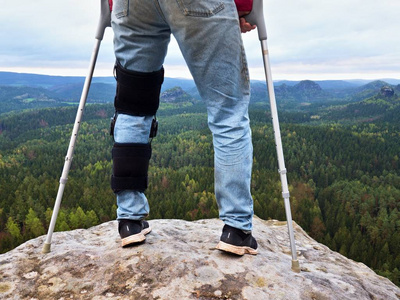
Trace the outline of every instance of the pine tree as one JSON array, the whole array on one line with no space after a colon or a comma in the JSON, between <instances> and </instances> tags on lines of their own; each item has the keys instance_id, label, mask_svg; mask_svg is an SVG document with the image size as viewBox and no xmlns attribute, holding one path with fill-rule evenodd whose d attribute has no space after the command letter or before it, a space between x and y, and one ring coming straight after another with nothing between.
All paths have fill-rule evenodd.
<instances>
[{"instance_id":1,"label":"pine tree","mask_svg":"<svg viewBox=\"0 0 400 300\"><path fill-rule=\"evenodd\" d=\"M22 237L20 229L16 223L14 221L12 217L9 217L6 224L6 229L10 234L11 235L13 240L12 241L13 246L15 246L19 245L22 241Z\"/></svg>"},{"instance_id":2,"label":"pine tree","mask_svg":"<svg viewBox=\"0 0 400 300\"><path fill-rule=\"evenodd\" d=\"M67 219L67 215L64 209L60 209L55 226L55 231L66 231L71 230L71 229L68 224Z\"/></svg>"},{"instance_id":3,"label":"pine tree","mask_svg":"<svg viewBox=\"0 0 400 300\"><path fill-rule=\"evenodd\" d=\"M87 221L86 219L87 219L86 215L80 206L78 206L75 212L73 211L70 212L69 217L69 221L70 227L71 229L84 228Z\"/></svg>"},{"instance_id":4,"label":"pine tree","mask_svg":"<svg viewBox=\"0 0 400 300\"><path fill-rule=\"evenodd\" d=\"M45 232L43 225L37 216L35 211L31 208L29 208L29 212L26 216L24 224L25 226L25 230L24 235L26 239L29 239L37 237L44 234Z\"/></svg>"},{"instance_id":5,"label":"pine tree","mask_svg":"<svg viewBox=\"0 0 400 300\"><path fill-rule=\"evenodd\" d=\"M86 215L87 216L85 226L87 228L97 225L99 222L99 220L96 214L93 210L91 210L87 212Z\"/></svg>"}]
</instances>

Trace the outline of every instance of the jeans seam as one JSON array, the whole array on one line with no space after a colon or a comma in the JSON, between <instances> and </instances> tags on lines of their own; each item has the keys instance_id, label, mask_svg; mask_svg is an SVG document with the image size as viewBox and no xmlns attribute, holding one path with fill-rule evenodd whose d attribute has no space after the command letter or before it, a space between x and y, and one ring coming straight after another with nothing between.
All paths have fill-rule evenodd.
<instances>
[{"instance_id":1,"label":"jeans seam","mask_svg":"<svg viewBox=\"0 0 400 300\"><path fill-rule=\"evenodd\" d=\"M156 10L157 10L160 16L164 21L167 25L167 21L163 12L162 11L161 7L158 0L154 0L154 5L156 6Z\"/></svg>"}]
</instances>

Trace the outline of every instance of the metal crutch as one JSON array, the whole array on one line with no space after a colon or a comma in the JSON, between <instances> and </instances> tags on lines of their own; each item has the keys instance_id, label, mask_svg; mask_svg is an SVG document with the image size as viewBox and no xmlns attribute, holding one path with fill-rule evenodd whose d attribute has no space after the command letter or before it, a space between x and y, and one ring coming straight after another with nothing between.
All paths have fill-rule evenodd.
<instances>
[{"instance_id":1,"label":"metal crutch","mask_svg":"<svg viewBox=\"0 0 400 300\"><path fill-rule=\"evenodd\" d=\"M97 58L101 42L104 36L105 29L111 26L111 8L108 0L100 0L101 4L100 18L95 36L96 42L92 54L88 74L86 77L82 92L74 125L63 169L62 174L60 179L60 183L51 219L46 239L42 251L44 253L50 253L51 241L62 198L65 186L68 179L68 175L72 161L76 140L88 94Z\"/></svg>"},{"instance_id":2,"label":"metal crutch","mask_svg":"<svg viewBox=\"0 0 400 300\"><path fill-rule=\"evenodd\" d=\"M300 266L297 257L294 235L293 225L290 205L288 185L286 173L287 173L284 160L282 144L278 116L277 108L274 89L271 73L267 43L267 36L263 13L263 0L254 0L252 10L250 14L245 16L245 19L251 24L257 26L259 38L261 45L267 86L269 95L272 119L275 140L277 153L279 170L282 188L282 194L284 199L287 222L292 256L292 270L296 272L300 272Z\"/></svg>"}]
</instances>

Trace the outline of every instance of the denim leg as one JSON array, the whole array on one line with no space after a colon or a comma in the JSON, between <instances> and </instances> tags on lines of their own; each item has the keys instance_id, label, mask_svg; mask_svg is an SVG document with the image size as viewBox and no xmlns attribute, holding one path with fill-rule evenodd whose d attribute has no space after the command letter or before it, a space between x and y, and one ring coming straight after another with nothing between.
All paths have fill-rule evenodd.
<instances>
[{"instance_id":1,"label":"denim leg","mask_svg":"<svg viewBox=\"0 0 400 300\"><path fill-rule=\"evenodd\" d=\"M151 124L153 118L150 116L142 117L132 116L124 114L118 114L114 129L114 140L118 143L140 143L145 144L149 142L149 136ZM117 219L126 219L139 220L145 218L149 213L149 206L148 201L144 193L132 190L124 190L116 193L117 201Z\"/></svg>"},{"instance_id":2,"label":"denim leg","mask_svg":"<svg viewBox=\"0 0 400 300\"><path fill-rule=\"evenodd\" d=\"M171 33L168 25L165 21L156 0L114 0L113 7L111 24L114 32L114 50L116 58L124 69L140 72L152 72L160 70L163 64L166 55Z\"/></svg>"},{"instance_id":3,"label":"denim leg","mask_svg":"<svg viewBox=\"0 0 400 300\"><path fill-rule=\"evenodd\" d=\"M248 69L239 27L237 11L233 1L227 0L193 1L189 0L170 1L168 6L161 6L173 33L176 38L202 98L206 101L208 113L208 125L213 135L215 178L215 193L219 209L220 218L228 225L247 231L252 230L253 202L250 190L253 151L248 111L250 92Z\"/></svg>"},{"instance_id":4,"label":"denim leg","mask_svg":"<svg viewBox=\"0 0 400 300\"><path fill-rule=\"evenodd\" d=\"M164 61L170 37L169 29L162 18L154 1L150 0L114 0L112 16L112 26L114 33L114 50L116 58L123 68L134 71L143 72L151 72L160 70ZM141 117L119 114L115 124L114 135L115 142L122 143L148 143L152 119L152 116ZM142 219L149 214L149 206L148 201L144 193L132 190L124 190L117 193L117 219Z\"/></svg>"},{"instance_id":5,"label":"denim leg","mask_svg":"<svg viewBox=\"0 0 400 300\"><path fill-rule=\"evenodd\" d=\"M171 31L174 34L200 93L207 106L209 127L212 133L215 155L215 192L220 212L220 218L228 225L244 230L252 230L253 202L250 192L250 184L252 164L252 146L248 112L250 91L247 64L243 48L236 7L233 0L212 0L204 1L182 0L114 0L112 21L115 37L115 51L117 59L123 67L135 71L150 72L159 70L163 64Z\"/></svg>"}]
</instances>

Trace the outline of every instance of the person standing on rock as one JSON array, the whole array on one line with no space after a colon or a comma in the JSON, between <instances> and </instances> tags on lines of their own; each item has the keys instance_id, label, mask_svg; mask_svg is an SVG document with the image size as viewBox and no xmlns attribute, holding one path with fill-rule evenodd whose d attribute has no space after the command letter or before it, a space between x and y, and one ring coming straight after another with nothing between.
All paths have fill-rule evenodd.
<instances>
[{"instance_id":1,"label":"person standing on rock","mask_svg":"<svg viewBox=\"0 0 400 300\"><path fill-rule=\"evenodd\" d=\"M151 157L151 138L155 136L157 128L155 116L159 106L159 96L164 77L163 65L171 33L176 39L202 98L206 103L208 115L208 125L213 135L215 180L215 194L219 210L220 219L225 223L217 249L241 255L246 254L257 254L257 242L252 235L253 201L250 190L253 151L248 112L250 93L250 83L248 69L241 34L253 30L256 26L249 24L243 17L252 9L252 0L141 0L114 0L112 10L112 26L114 33L114 49L116 58L115 73L117 87L114 105L116 111L112 124L114 143L112 151L113 167L111 186L116 195L118 208L117 215L119 232L123 247L143 242L151 229L145 218L149 213L149 205L144 193L147 187L149 161Z\"/></svg>"}]
</instances>

